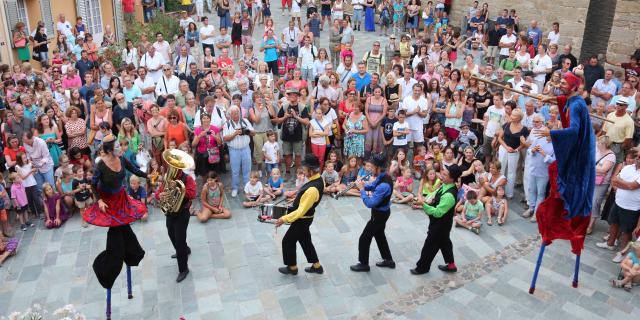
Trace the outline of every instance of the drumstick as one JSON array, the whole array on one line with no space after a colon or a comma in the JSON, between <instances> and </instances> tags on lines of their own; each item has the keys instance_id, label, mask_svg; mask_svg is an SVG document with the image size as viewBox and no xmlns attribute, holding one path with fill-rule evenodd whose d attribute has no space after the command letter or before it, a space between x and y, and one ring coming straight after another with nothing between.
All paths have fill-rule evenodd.
<instances>
[{"instance_id":1,"label":"drumstick","mask_svg":"<svg viewBox=\"0 0 640 320\"><path fill-rule=\"evenodd\" d=\"M518 94L529 97L536 100L542 101L544 100L544 96L539 95L535 95L521 91L492 81L477 77L472 75L471 78L475 79L478 81L484 82L491 85L502 89L505 90L511 91ZM588 114L593 118L594 118L611 123L615 123L614 122L604 117L598 115L592 114Z\"/></svg>"}]
</instances>

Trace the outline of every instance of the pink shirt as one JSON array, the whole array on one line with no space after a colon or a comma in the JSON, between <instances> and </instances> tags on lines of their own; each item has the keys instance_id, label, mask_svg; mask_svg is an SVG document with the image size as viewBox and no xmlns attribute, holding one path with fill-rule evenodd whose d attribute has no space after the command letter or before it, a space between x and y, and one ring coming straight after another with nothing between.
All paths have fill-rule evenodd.
<instances>
[{"instance_id":1,"label":"pink shirt","mask_svg":"<svg viewBox=\"0 0 640 320\"><path fill-rule=\"evenodd\" d=\"M68 76L65 76L62 81L62 84L63 88L67 89L72 88L79 88L83 85L82 84L80 76L76 74L73 78L69 78Z\"/></svg>"},{"instance_id":2,"label":"pink shirt","mask_svg":"<svg viewBox=\"0 0 640 320\"><path fill-rule=\"evenodd\" d=\"M15 200L20 207L26 206L28 203L28 201L25 188L22 182L18 183L13 182L11 186L11 198Z\"/></svg>"},{"instance_id":3,"label":"pink shirt","mask_svg":"<svg viewBox=\"0 0 640 320\"><path fill-rule=\"evenodd\" d=\"M200 139L198 144L197 147L197 151L200 153L206 153L208 148L210 147L214 147L218 144L217 143L214 137L214 136L219 135L220 131L221 130L217 127L212 125L210 125L209 131L213 133ZM194 131L194 135L198 135L204 130L200 127L196 127ZM206 138L208 137L209 139Z\"/></svg>"}]
</instances>

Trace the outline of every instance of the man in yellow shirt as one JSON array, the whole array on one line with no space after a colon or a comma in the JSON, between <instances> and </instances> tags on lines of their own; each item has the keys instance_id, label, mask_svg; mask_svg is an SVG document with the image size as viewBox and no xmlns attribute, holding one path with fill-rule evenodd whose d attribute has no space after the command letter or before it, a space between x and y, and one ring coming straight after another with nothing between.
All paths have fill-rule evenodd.
<instances>
[{"instance_id":1,"label":"man in yellow shirt","mask_svg":"<svg viewBox=\"0 0 640 320\"><path fill-rule=\"evenodd\" d=\"M313 221L315 210L322 198L324 187L324 181L319 174L320 168L320 163L317 157L312 154L307 154L302 163L302 168L305 175L310 181L301 186L295 198L288 214L278 219L275 226L278 227L285 223L289 223L290 225L282 240L283 261L285 266L278 269L279 273L297 275L298 271L296 256L296 243L299 242L308 261L312 266L305 268L305 272L323 274L323 267L320 265L315 248L313 245L309 228Z\"/></svg>"},{"instance_id":2,"label":"man in yellow shirt","mask_svg":"<svg viewBox=\"0 0 640 320\"><path fill-rule=\"evenodd\" d=\"M616 156L616 163L621 164L624 158L624 152L633 146L633 137L635 126L633 120L626 111L629 103L628 98L622 97L616 102L615 111L608 114L607 119L613 122L604 122L603 132L612 142L611 150L613 151Z\"/></svg>"}]
</instances>

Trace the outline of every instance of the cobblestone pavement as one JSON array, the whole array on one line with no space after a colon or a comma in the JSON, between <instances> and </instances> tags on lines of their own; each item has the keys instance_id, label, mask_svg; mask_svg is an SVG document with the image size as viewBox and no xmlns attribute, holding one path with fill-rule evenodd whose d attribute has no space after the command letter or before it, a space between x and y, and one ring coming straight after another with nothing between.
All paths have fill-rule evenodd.
<instances>
[{"instance_id":1,"label":"cobblestone pavement","mask_svg":"<svg viewBox=\"0 0 640 320\"><path fill-rule=\"evenodd\" d=\"M133 228L147 253L140 267L133 268L133 300L127 300L125 275L121 274L113 289L113 319L177 319L184 315L188 320L205 319L439 319L445 318L472 319L637 319L640 315L637 288L629 292L611 288L608 282L620 269L610 261L611 253L594 247L606 228L602 221L587 241L582 260L579 289L570 288L574 258L566 241L559 241L548 247L534 296L527 293L537 251L537 227L516 215L522 211L516 200L512 203L509 221L503 226L484 226L479 236L461 228L451 231L455 257L460 271L454 275L446 275L435 268L427 275L411 276L408 270L414 266L426 235L428 220L423 213L398 205L392 205L392 216L387 225L387 235L397 268L392 270L373 267L370 273L353 273L347 268L357 260L357 240L370 214L359 199L345 197L338 200L325 197L318 209L311 231L325 274L319 275L282 276L276 269L282 265L280 242L287 227L280 228L276 234L273 225L256 223L257 211L240 208L240 197L233 199L227 193L226 204L232 209L233 219L202 224L192 218L187 240L193 252L189 262L191 273L183 283L176 284L177 267L161 213L154 208L147 223L133 223ZM46 231L41 222L36 228L16 233L21 241L19 253L0 268L0 316L39 303L51 310L70 302L90 319L104 319L105 291L97 281L91 267L94 257L105 248L106 229L94 227L81 228L79 217L73 217L62 229ZM357 31L356 55L362 55L377 36ZM278 27L285 26L277 5L272 9ZM371 258L372 262L380 258L374 243ZM302 251L298 250L300 266L306 265ZM439 255L433 263L443 263ZM325 32L322 43L329 42Z\"/></svg>"}]
</instances>

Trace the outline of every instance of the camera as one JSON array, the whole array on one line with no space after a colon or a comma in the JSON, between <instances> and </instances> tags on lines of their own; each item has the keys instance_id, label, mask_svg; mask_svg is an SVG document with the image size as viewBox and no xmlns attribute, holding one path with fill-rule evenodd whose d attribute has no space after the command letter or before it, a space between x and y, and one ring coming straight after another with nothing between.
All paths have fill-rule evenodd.
<instances>
[{"instance_id":1,"label":"camera","mask_svg":"<svg viewBox=\"0 0 640 320\"><path fill-rule=\"evenodd\" d=\"M249 135L251 131L248 129L242 129L241 135Z\"/></svg>"},{"instance_id":2,"label":"camera","mask_svg":"<svg viewBox=\"0 0 640 320\"><path fill-rule=\"evenodd\" d=\"M206 135L210 136L208 135L211 135L211 133L212 132L208 131L207 130Z\"/></svg>"},{"instance_id":3,"label":"camera","mask_svg":"<svg viewBox=\"0 0 640 320\"><path fill-rule=\"evenodd\" d=\"M143 107L141 103L136 103L134 106L139 109L141 109Z\"/></svg>"}]
</instances>

